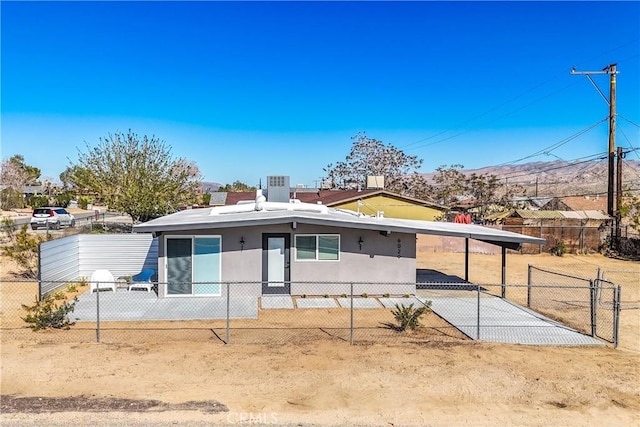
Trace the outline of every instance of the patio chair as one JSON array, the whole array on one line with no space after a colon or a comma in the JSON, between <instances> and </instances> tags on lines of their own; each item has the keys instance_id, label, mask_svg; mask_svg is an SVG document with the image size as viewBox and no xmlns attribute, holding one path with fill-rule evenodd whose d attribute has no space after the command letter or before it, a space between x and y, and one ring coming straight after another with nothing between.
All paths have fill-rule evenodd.
<instances>
[{"instance_id":1,"label":"patio chair","mask_svg":"<svg viewBox=\"0 0 640 427\"><path fill-rule=\"evenodd\" d=\"M151 280L155 273L155 269L143 269L141 272L131 277L131 281L128 286L128 291L131 291L133 289L146 289L149 293L154 285L154 284Z\"/></svg>"},{"instance_id":2,"label":"patio chair","mask_svg":"<svg viewBox=\"0 0 640 427\"><path fill-rule=\"evenodd\" d=\"M94 290L99 291L102 289L111 289L114 293L116 290L116 285L115 280L113 274L109 270L103 269L99 269L94 271L91 275L89 283L90 283L90 292L93 292Z\"/></svg>"}]
</instances>

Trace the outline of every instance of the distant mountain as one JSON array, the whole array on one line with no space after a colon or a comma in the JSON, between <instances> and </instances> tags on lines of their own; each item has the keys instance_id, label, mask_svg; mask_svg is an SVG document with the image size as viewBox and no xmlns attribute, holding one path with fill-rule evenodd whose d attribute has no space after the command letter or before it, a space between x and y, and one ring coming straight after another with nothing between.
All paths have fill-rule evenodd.
<instances>
[{"instance_id":1,"label":"distant mountain","mask_svg":"<svg viewBox=\"0 0 640 427\"><path fill-rule=\"evenodd\" d=\"M548 162L534 162L514 165L490 166L477 169L463 169L462 172L468 175L473 173L495 175L506 185L520 185L526 189L526 194L530 196L557 196L606 194L608 178L608 161L570 162L557 160ZM624 159L622 167L622 180L623 188L627 187L640 190L640 160ZM431 183L435 172L423 174Z\"/></svg>"},{"instance_id":2,"label":"distant mountain","mask_svg":"<svg viewBox=\"0 0 640 427\"><path fill-rule=\"evenodd\" d=\"M202 192L206 194L207 190L211 193L216 192L222 185L222 184L214 182L202 182Z\"/></svg>"}]
</instances>

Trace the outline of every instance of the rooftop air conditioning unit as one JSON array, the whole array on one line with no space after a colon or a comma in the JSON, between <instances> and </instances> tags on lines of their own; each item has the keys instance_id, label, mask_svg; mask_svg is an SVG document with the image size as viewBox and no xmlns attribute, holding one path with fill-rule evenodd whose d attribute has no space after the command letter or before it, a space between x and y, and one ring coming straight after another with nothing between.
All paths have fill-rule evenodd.
<instances>
[{"instance_id":1,"label":"rooftop air conditioning unit","mask_svg":"<svg viewBox=\"0 0 640 427\"><path fill-rule=\"evenodd\" d=\"M290 198L290 176L267 176L267 201L272 202L284 202L288 203Z\"/></svg>"},{"instance_id":2,"label":"rooftop air conditioning unit","mask_svg":"<svg viewBox=\"0 0 640 427\"><path fill-rule=\"evenodd\" d=\"M367 189L384 189L384 176L368 176L367 179Z\"/></svg>"}]
</instances>

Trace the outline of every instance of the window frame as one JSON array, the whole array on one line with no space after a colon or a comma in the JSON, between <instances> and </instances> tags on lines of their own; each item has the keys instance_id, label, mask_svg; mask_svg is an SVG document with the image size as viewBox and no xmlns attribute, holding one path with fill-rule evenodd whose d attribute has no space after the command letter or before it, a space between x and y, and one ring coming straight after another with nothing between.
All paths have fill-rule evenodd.
<instances>
[{"instance_id":1,"label":"window frame","mask_svg":"<svg viewBox=\"0 0 640 427\"><path fill-rule=\"evenodd\" d=\"M307 233L303 234L294 234L294 243L295 253L294 258L295 262L339 262L341 258L340 256L341 250L341 235L337 233ZM319 243L320 237L337 237L337 248L336 259L320 259L320 245ZM303 259L298 258L298 236L303 237L315 237L315 258Z\"/></svg>"},{"instance_id":2,"label":"window frame","mask_svg":"<svg viewBox=\"0 0 640 427\"><path fill-rule=\"evenodd\" d=\"M223 248L222 235L165 235L165 242L164 265L165 271L164 296L169 298L196 297L203 297L222 296L222 278ZM167 254L168 241L173 239L187 239L191 240L191 270L190 274L191 278L191 294L181 294L169 293L168 272L169 258ZM211 284L216 283L219 288L219 292L205 294L195 293L195 284L200 282L194 282L194 274L196 270L195 254L196 244L196 239L218 239L220 249L218 253L219 261L217 275L217 282L212 280ZM203 282L207 283L208 281Z\"/></svg>"}]
</instances>

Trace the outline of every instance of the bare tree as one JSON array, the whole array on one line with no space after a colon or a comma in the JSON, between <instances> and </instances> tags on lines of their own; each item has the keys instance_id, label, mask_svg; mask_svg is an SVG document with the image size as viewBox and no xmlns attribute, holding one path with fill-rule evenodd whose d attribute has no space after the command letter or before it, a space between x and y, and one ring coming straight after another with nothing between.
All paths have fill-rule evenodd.
<instances>
[{"instance_id":1,"label":"bare tree","mask_svg":"<svg viewBox=\"0 0 640 427\"><path fill-rule=\"evenodd\" d=\"M401 194L406 194L417 179L411 176L421 165L423 161L416 156L409 156L402 151L391 145L386 145L381 141L367 137L365 133L361 132L352 137L353 145L345 160L327 166L324 170L327 174L328 179L335 188L345 189L350 188L365 187L367 176L383 176L385 181L385 188Z\"/></svg>"}]
</instances>

